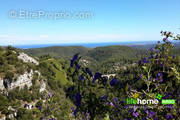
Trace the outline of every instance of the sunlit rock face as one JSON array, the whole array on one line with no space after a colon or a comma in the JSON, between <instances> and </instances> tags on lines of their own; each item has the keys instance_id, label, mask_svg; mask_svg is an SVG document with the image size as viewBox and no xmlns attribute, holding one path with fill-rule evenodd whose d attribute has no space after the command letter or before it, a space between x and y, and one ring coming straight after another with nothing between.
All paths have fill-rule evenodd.
<instances>
[{"instance_id":1,"label":"sunlit rock face","mask_svg":"<svg viewBox=\"0 0 180 120\"><path fill-rule=\"evenodd\" d=\"M39 65L39 62L33 58L24 53L19 53L18 59L24 60L22 61L26 63L28 62L33 63L37 65Z\"/></svg>"},{"instance_id":2,"label":"sunlit rock face","mask_svg":"<svg viewBox=\"0 0 180 120\"><path fill-rule=\"evenodd\" d=\"M45 80L42 80L41 78L40 83L40 87L39 92L47 91L46 90L46 84ZM33 71L38 74L39 78L38 76L38 80L41 75L41 73L40 72L36 70L37 71Z\"/></svg>"},{"instance_id":3,"label":"sunlit rock face","mask_svg":"<svg viewBox=\"0 0 180 120\"><path fill-rule=\"evenodd\" d=\"M3 116L0 116L0 120L6 120L6 116L5 115L1 115Z\"/></svg>"},{"instance_id":4,"label":"sunlit rock face","mask_svg":"<svg viewBox=\"0 0 180 120\"><path fill-rule=\"evenodd\" d=\"M27 72L26 71L23 75L19 75L16 80L10 83L8 80L4 80L0 78L0 90L4 90L6 88L9 90L13 89L17 87L21 88L20 89L24 88L25 84L28 88L32 86L32 81L34 72L33 71L32 69L29 73Z\"/></svg>"},{"instance_id":5,"label":"sunlit rock face","mask_svg":"<svg viewBox=\"0 0 180 120\"><path fill-rule=\"evenodd\" d=\"M3 79L0 78L0 90L3 90L4 88Z\"/></svg>"},{"instance_id":6,"label":"sunlit rock face","mask_svg":"<svg viewBox=\"0 0 180 120\"><path fill-rule=\"evenodd\" d=\"M24 88L25 84L28 88L32 86L32 81L34 72L33 71L32 69L29 73L27 72L26 72L22 75L19 76L16 81L13 82L8 85L8 90L15 89L13 88L19 87L20 89Z\"/></svg>"},{"instance_id":7,"label":"sunlit rock face","mask_svg":"<svg viewBox=\"0 0 180 120\"><path fill-rule=\"evenodd\" d=\"M0 78L0 89L1 91L6 90L11 90L15 88L19 87L19 89L21 89L25 87L26 85L29 89L32 85L32 82L34 74L37 73L39 77L38 76L38 80L41 75L41 73L40 72L36 70L36 71L31 70L28 72L26 71L25 73L21 75L17 75L17 77L13 78L11 79L13 79L11 83L10 80L2 78ZM39 65L39 62L33 58L22 52L23 53L19 53L18 59L19 59L26 63L32 63L36 65ZM42 92L46 89L46 85L45 82L41 82L41 87L40 91Z\"/></svg>"},{"instance_id":8,"label":"sunlit rock face","mask_svg":"<svg viewBox=\"0 0 180 120\"><path fill-rule=\"evenodd\" d=\"M39 92L47 91L46 90L46 84L42 79Z\"/></svg>"}]
</instances>

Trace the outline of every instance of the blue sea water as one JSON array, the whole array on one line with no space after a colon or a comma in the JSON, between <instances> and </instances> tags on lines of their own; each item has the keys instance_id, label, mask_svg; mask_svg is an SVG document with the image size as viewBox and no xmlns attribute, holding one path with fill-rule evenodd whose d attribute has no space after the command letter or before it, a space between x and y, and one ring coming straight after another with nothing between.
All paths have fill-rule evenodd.
<instances>
[{"instance_id":1,"label":"blue sea water","mask_svg":"<svg viewBox=\"0 0 180 120\"><path fill-rule=\"evenodd\" d=\"M37 48L49 47L56 46L81 46L89 48L92 48L105 46L116 45L125 45L129 46L136 45L143 45L154 44L158 42L156 41L137 41L135 42L115 42L99 43L76 43L60 44L37 44L21 45L14 45L13 47L24 49Z\"/></svg>"}]
</instances>

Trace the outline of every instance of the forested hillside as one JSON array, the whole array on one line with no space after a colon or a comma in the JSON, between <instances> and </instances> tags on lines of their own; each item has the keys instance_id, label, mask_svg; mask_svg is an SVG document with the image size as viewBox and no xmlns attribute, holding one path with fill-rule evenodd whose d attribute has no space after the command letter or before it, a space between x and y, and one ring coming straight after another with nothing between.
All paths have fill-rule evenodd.
<instances>
[{"instance_id":1,"label":"forested hillside","mask_svg":"<svg viewBox=\"0 0 180 120\"><path fill-rule=\"evenodd\" d=\"M116 72L123 67L136 64L139 59L147 55L148 55L148 50L156 45L137 45L135 46L110 46L93 48L77 47L79 46L63 47L59 46L55 47L39 48L29 49L24 49L23 51L28 54L39 57L43 55L49 55L55 58L64 58L64 59L69 61L72 56L77 53L78 53L82 56L81 63L84 63L81 65L83 65L92 69L92 71L99 71L105 74L108 73L114 73ZM173 55L180 55L180 50L179 45L177 42L175 45L175 49L174 49L171 51Z\"/></svg>"},{"instance_id":2,"label":"forested hillside","mask_svg":"<svg viewBox=\"0 0 180 120\"><path fill-rule=\"evenodd\" d=\"M82 47L53 47L34 49L29 49L23 50L11 47L0 47L0 118L9 120L13 119L18 120L62 120L85 119L89 120L100 119L110 120L125 119L145 119L146 117L151 120L158 118L159 119L163 119L167 117L177 120L177 118L180 114L178 110L179 103L180 81L179 73L180 69L180 49L177 47L174 48L172 43L168 42L168 37L161 42L158 42L157 45L150 49L141 49L124 46L115 46L99 47L91 49ZM126 103L126 98L156 99L157 93L160 93L164 98L177 99L176 103L173 105L174 109L169 108L164 110L156 107L152 109L147 106L143 109L138 109L134 111ZM142 114L144 110L147 114Z\"/></svg>"},{"instance_id":3,"label":"forested hillside","mask_svg":"<svg viewBox=\"0 0 180 120\"><path fill-rule=\"evenodd\" d=\"M20 50L15 48L9 47L0 48L0 119L5 120L40 120L44 119L61 120L66 120L71 118L71 111L70 107L74 105L68 100L66 100L66 95L64 89L68 81L67 76L66 70L67 66L63 59L56 60L53 58L46 56L36 59L25 54Z\"/></svg>"},{"instance_id":4,"label":"forested hillside","mask_svg":"<svg viewBox=\"0 0 180 120\"><path fill-rule=\"evenodd\" d=\"M178 35L175 38L171 32L162 31L161 33L163 37L164 35L163 41L158 41L156 45L148 51L148 54L144 57L137 61L137 64L133 65L126 66L125 68L120 69L116 75L112 74L109 76L105 76L101 73L97 71L93 74L89 68L85 68L79 65L81 57L79 54L76 54L72 57L70 67L75 70L71 73L73 85L70 86L67 90L67 94L69 99L71 99L76 107L73 109L73 113L76 118L79 119L83 118L91 120L99 119L112 120L179 120L180 113L179 109L180 103L180 87L180 56L175 54L178 49L174 50L174 46L169 40L170 37L176 40L180 40L180 35ZM103 57L105 53L98 51L103 55L100 57ZM170 100L174 102L164 103ZM112 56L109 52L107 56Z\"/></svg>"},{"instance_id":5,"label":"forested hillside","mask_svg":"<svg viewBox=\"0 0 180 120\"><path fill-rule=\"evenodd\" d=\"M74 54L79 53L83 55L87 53L89 49L88 49L84 47L78 46L62 47L56 46L54 47L39 48L29 49L25 49L24 52L27 52L25 53L35 56L39 56L37 57L44 55L48 55L48 54L52 56L53 57L59 58L57 57L69 58L73 56Z\"/></svg>"},{"instance_id":6,"label":"forested hillside","mask_svg":"<svg viewBox=\"0 0 180 120\"><path fill-rule=\"evenodd\" d=\"M138 60L141 57L147 54L147 50L138 49L125 46L111 46L103 47L91 48L79 47L73 46L75 47L52 47L33 49L25 49L24 52L26 52L28 54L39 57L43 55L49 55L53 57L57 58L61 57L67 60L71 60L70 59L75 53L79 53L82 57L81 61L82 60L85 66L89 67L94 71L98 70L99 71L104 73L108 73L113 72L119 69L120 66L127 64L132 64ZM108 70L110 66L114 66L113 69L109 70Z\"/></svg>"}]
</instances>

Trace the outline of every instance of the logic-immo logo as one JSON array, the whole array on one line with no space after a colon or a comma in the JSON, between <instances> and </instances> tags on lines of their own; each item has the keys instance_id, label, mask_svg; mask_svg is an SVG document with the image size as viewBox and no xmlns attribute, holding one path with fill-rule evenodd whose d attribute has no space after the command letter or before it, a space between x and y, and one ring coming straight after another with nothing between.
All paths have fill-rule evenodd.
<instances>
[{"instance_id":1,"label":"logic-immo logo","mask_svg":"<svg viewBox=\"0 0 180 120\"><path fill-rule=\"evenodd\" d=\"M150 104L157 104L160 102L157 100L158 99L162 101L161 102L161 104L175 104L175 100L173 99L163 99L161 100L162 97L162 95L158 94L157 97L157 99L147 99L148 100L142 99L136 98L138 99L131 98L127 98L127 104L143 104L141 105Z\"/></svg>"}]
</instances>

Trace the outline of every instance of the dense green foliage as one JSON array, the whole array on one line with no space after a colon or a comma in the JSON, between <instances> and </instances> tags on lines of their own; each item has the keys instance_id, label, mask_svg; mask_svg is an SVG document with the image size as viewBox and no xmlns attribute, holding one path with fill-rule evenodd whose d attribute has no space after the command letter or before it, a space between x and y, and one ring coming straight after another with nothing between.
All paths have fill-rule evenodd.
<instances>
[{"instance_id":1,"label":"dense green foliage","mask_svg":"<svg viewBox=\"0 0 180 120\"><path fill-rule=\"evenodd\" d=\"M80 63L82 66L90 68L93 72L98 71L104 74L111 73L115 73L120 69L122 69L118 66L124 67L128 66L131 64L137 63L138 59L148 54L147 50L156 45L138 45L134 46L130 46L132 47L124 46L111 46L92 48L87 48L75 46L73 47L54 47L40 48L30 49L26 49L23 51L31 55L39 57L45 55L49 55L56 58L63 58L68 61L69 61L72 56L77 53L79 53L82 57ZM176 42L176 49L172 50L172 54L175 55L180 55L179 46L178 42L177 44ZM85 62L83 61L86 60Z\"/></svg>"},{"instance_id":2,"label":"dense green foliage","mask_svg":"<svg viewBox=\"0 0 180 120\"><path fill-rule=\"evenodd\" d=\"M40 118L54 118L62 120L67 120L71 118L70 107L71 106L73 106L70 101L66 99L65 93L63 88L67 82L67 74L66 76L67 63L62 59L55 60L55 59L49 56L42 56L39 61L40 63L37 67L35 64L29 63L24 63L22 60L18 59L18 55L22 51L15 48L9 47L5 48L0 48L0 76L1 80L5 80L11 83L16 81L16 77L23 74L28 71L33 70L39 70L42 74L40 77L38 73L33 73L32 85L29 89L26 85L22 90L18 87L11 90L8 90L8 88L6 88L2 91L0 91L0 118L5 115L6 115L6 119L9 119L8 116L15 113L18 115L13 119L22 120L40 120ZM42 79L46 84L46 90L51 91L53 95L53 96L47 99L49 93L45 91L42 93L39 92L41 83L40 82ZM25 108L25 104L30 104L34 106L32 109L29 109ZM12 107L15 111L9 109L7 108ZM52 107L54 109L51 111ZM41 111L40 109L39 107L41 107Z\"/></svg>"},{"instance_id":3,"label":"dense green foliage","mask_svg":"<svg viewBox=\"0 0 180 120\"><path fill-rule=\"evenodd\" d=\"M50 54L48 55L52 55L50 56L58 58L60 57L65 58L69 58L73 56L74 54L78 53L85 54L87 53L89 49L88 49L84 47L79 46L78 48L78 46L72 47L74 46L68 47L62 47L64 46L60 47L56 46L55 47L39 48L30 49L26 49L23 51L31 55L40 57L41 56Z\"/></svg>"},{"instance_id":4,"label":"dense green foliage","mask_svg":"<svg viewBox=\"0 0 180 120\"><path fill-rule=\"evenodd\" d=\"M176 120L178 115L180 115L178 111L179 102L180 84L179 80L180 70L180 50L177 44L174 48L167 38L164 41L156 45L151 51L147 51L146 47L138 49L138 47L116 46L111 46L94 48L74 47L53 47L34 49L27 49L22 51L24 51L32 56L36 56L40 64L37 66L31 63L25 63L17 58L19 54L22 50L10 47L4 48L0 48L0 78L6 79L10 82L15 81L18 76L31 69L40 71L41 75L40 77L36 74L34 74L32 82L33 84L29 89L26 85L23 89L16 88L9 91L6 88L0 95L0 116L4 115L8 116L15 111L8 110L9 105L17 111L17 116L13 119L22 120L30 120L49 119L51 118L59 120L84 119L103 119L107 120L130 119L136 120L137 119L166 119L166 116L172 117ZM152 99L156 98L157 93L159 93L164 97L168 97L170 99L177 99L176 104L173 105L174 109L166 108L162 109L157 107L151 109L150 106L146 106L146 109L142 109L130 108L125 102L127 97L133 98ZM43 80L46 84L46 91L39 93L40 85L41 85L40 80ZM116 74L116 76L108 79L106 77L102 77L103 74ZM35 106L31 109L27 109L23 106L27 103ZM162 32L165 38L173 37L171 34ZM75 54L77 54L70 60L70 58ZM153 113L151 117L150 113Z\"/></svg>"},{"instance_id":5,"label":"dense green foliage","mask_svg":"<svg viewBox=\"0 0 180 120\"><path fill-rule=\"evenodd\" d=\"M179 119L180 113L179 109L180 101L180 87L180 56L171 56L170 52L173 48L172 43L167 39L171 38L176 39L172 34L171 32L161 32L162 35L165 36L161 44L159 40L155 48L151 48L148 55L138 62L138 66L134 66L129 69L127 67L124 71L119 72L119 76L113 78L109 81L104 77L103 77L101 73L97 72L93 76L90 70L79 65L79 61L80 59L79 54L74 55L71 61L71 67L75 69L72 75L73 79L73 85L67 89L67 94L74 103L76 107L73 110L75 117L79 118L83 118L92 120L102 118L115 120L120 119L129 119L136 120L134 119L155 120L163 119L170 120L175 120ZM154 106L150 104L146 104L142 106L136 105L131 106L126 103L126 98L131 98L136 99L136 98L148 100L149 99L155 100L160 104L155 104ZM165 105L161 103L162 99L169 99L175 99L175 104ZM159 97L159 94L163 96L161 100Z\"/></svg>"},{"instance_id":6,"label":"dense green foliage","mask_svg":"<svg viewBox=\"0 0 180 120\"><path fill-rule=\"evenodd\" d=\"M16 75L17 74L22 74L26 71L29 71L31 69L35 69L35 65L30 63L23 63L21 59L20 61L17 57L19 53L19 52L20 51L15 48L13 48L9 46L10 47L4 48L0 48L0 77L3 78L7 79L11 82L16 79L14 78Z\"/></svg>"},{"instance_id":7,"label":"dense green foliage","mask_svg":"<svg viewBox=\"0 0 180 120\"><path fill-rule=\"evenodd\" d=\"M117 71L116 69L112 69L110 71L110 66L114 66L114 68L116 68L116 66L119 66L127 64L131 64L137 61L138 58L146 54L146 50L142 50L125 46L108 46L106 47L89 48L79 47L52 47L33 49L28 49L24 50L25 52L34 56L40 56L49 54L51 56L56 58L61 57L67 60L69 60L74 54L78 53L82 55L82 60L86 60L86 62L82 62L80 61L82 63L86 63L87 61L87 64L80 64L92 69L92 71L97 71L97 70L103 73L111 73Z\"/></svg>"},{"instance_id":8,"label":"dense green foliage","mask_svg":"<svg viewBox=\"0 0 180 120\"><path fill-rule=\"evenodd\" d=\"M39 69L43 76L46 76L49 80L57 82L58 80L59 82L61 83L59 84L64 86L67 82L66 74L62 67L62 66L58 61L53 58L47 58L49 59L40 58L43 60L40 60L40 64L38 69Z\"/></svg>"}]
</instances>

